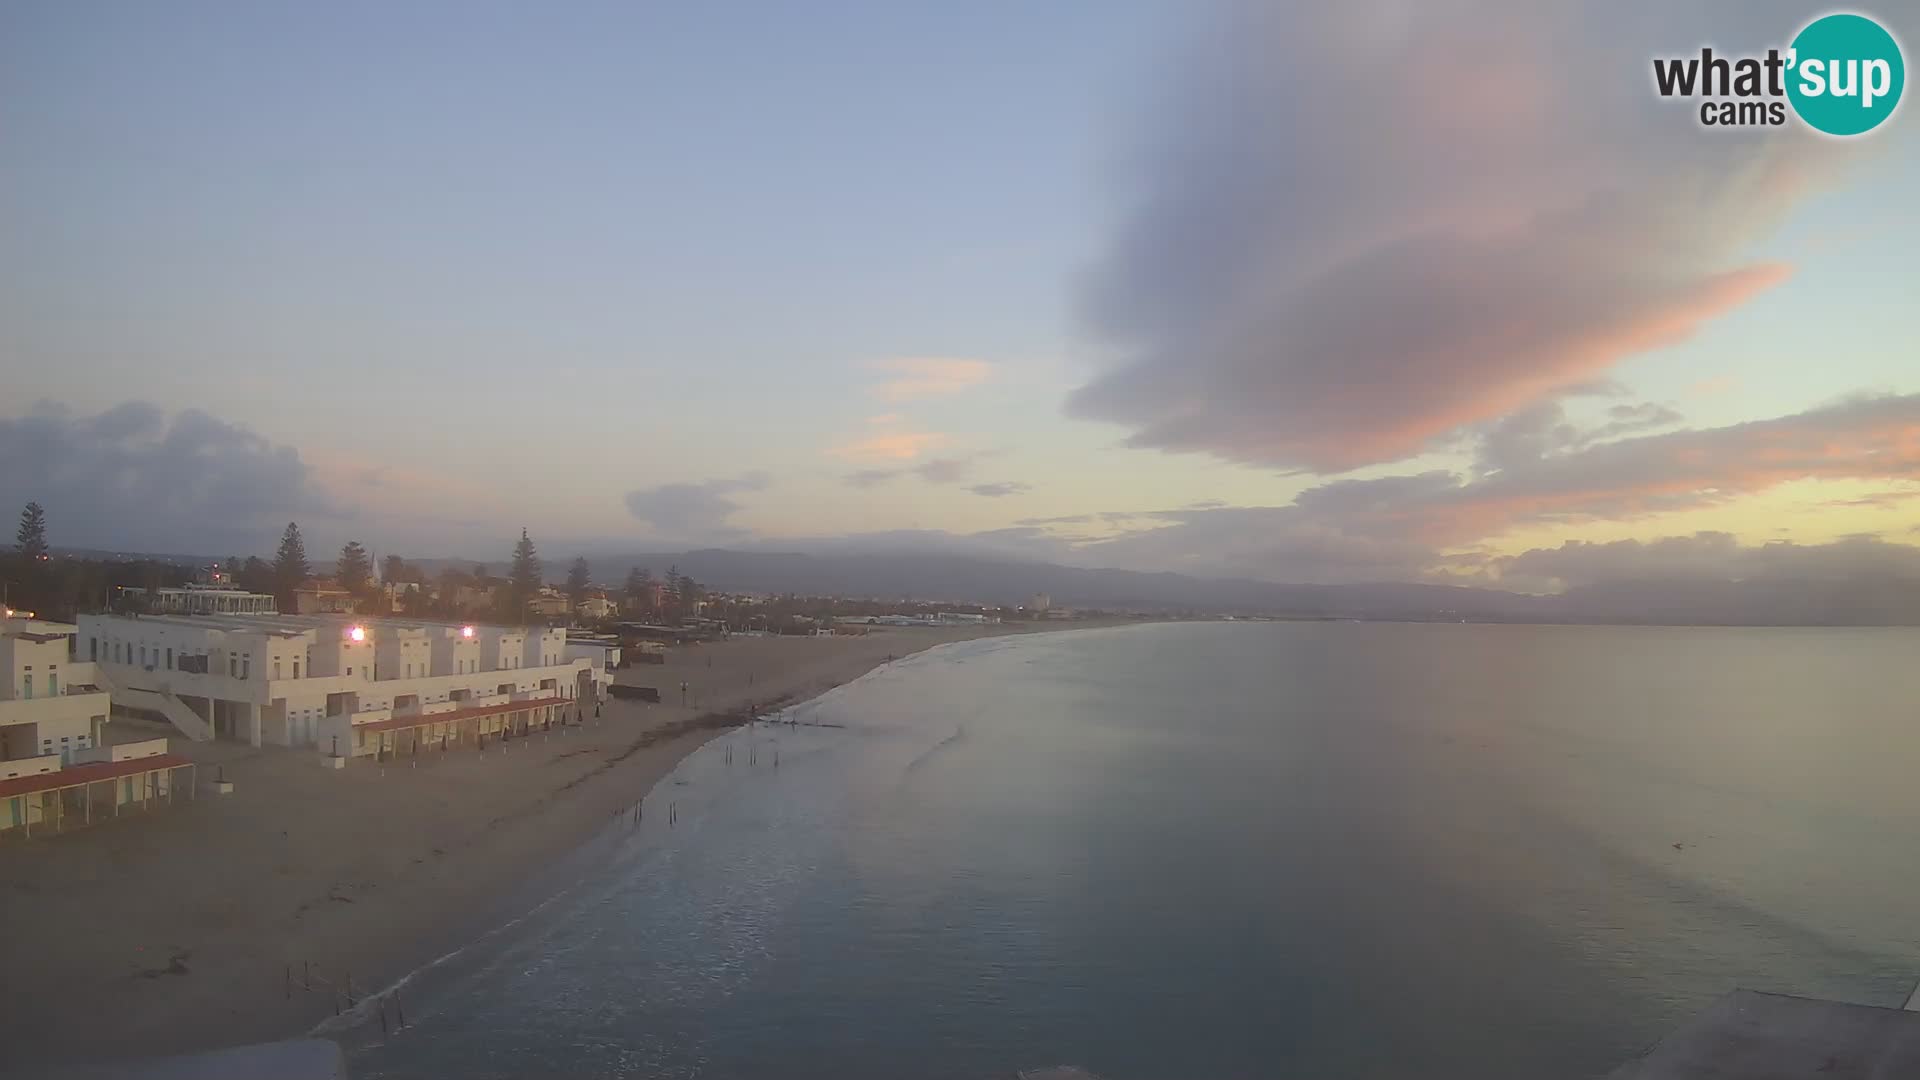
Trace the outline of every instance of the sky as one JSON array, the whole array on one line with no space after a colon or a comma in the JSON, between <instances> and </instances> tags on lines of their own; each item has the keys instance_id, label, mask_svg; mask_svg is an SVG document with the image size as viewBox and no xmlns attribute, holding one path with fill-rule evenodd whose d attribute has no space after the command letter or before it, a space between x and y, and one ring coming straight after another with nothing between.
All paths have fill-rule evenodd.
<instances>
[{"instance_id":1,"label":"sky","mask_svg":"<svg viewBox=\"0 0 1920 1080\"><path fill-rule=\"evenodd\" d=\"M265 554L291 519L320 553L354 538L386 554L502 558L524 525L550 557L688 547L902 547L1293 582L1434 581L1550 591L1621 577L1920 571L1920 387L1915 331L1920 129L1909 104L1872 136L1840 142L1793 127L1713 132L1651 90L1651 57L1779 45L1823 7L1777 0L1687 4L1376 1L1338 5L1122 0L1047 3L71 4L17 1L0 7L0 496L47 506L55 544L123 550ZM1873 13L1906 41L1920 41L1920 18L1892 4Z\"/></svg>"}]
</instances>

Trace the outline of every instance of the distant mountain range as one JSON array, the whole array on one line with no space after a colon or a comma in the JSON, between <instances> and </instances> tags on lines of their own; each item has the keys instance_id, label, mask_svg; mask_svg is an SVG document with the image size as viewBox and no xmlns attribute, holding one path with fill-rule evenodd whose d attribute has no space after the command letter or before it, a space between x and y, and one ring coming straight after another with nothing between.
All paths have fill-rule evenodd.
<instances>
[{"instance_id":1,"label":"distant mountain range","mask_svg":"<svg viewBox=\"0 0 1920 1080\"><path fill-rule=\"evenodd\" d=\"M1078 567L951 554L892 551L812 553L704 549L588 557L595 581L617 589L630 567L641 566L660 576L672 565L711 588L727 591L1019 605L1044 592L1059 607L1159 613L1208 613L1326 618L1741 625L1920 625L1920 583L1901 579L1735 582L1693 581L1623 582L1575 589L1560 595L1539 596L1491 589L1403 583L1305 585ZM545 572L552 581L563 577L568 561L549 559ZM473 567L473 561L419 560L421 565ZM489 573L505 574L505 563L487 563Z\"/></svg>"},{"instance_id":2,"label":"distant mountain range","mask_svg":"<svg viewBox=\"0 0 1920 1080\"><path fill-rule=\"evenodd\" d=\"M813 553L700 549L589 556L594 581L617 589L631 567L643 567L662 577L671 565L715 590L1022 606L1037 593L1046 593L1056 607L1164 614L1220 614L1326 618L1700 625L1920 626L1920 582L1886 575L1835 580L1779 579L1748 581L1675 580L1610 582L1543 596L1488 589L1405 583L1310 585L1078 567L959 554L889 550ZM149 558L186 565L204 565L226 556L154 555L68 549L61 553L111 559ZM506 562L409 558L408 562L433 574L450 565L505 576ZM547 558L544 575L555 583L563 578L570 560Z\"/></svg>"}]
</instances>

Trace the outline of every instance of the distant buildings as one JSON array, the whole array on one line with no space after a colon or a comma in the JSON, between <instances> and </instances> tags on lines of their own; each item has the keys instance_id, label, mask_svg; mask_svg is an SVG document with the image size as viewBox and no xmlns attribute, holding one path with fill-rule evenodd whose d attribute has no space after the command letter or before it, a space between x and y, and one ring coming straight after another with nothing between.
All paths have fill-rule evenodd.
<instances>
[{"instance_id":1,"label":"distant buildings","mask_svg":"<svg viewBox=\"0 0 1920 1080\"><path fill-rule=\"evenodd\" d=\"M588 597L575 607L575 612L581 619L596 622L611 618L617 613L618 609L615 603L603 595Z\"/></svg>"},{"instance_id":2,"label":"distant buildings","mask_svg":"<svg viewBox=\"0 0 1920 1080\"><path fill-rule=\"evenodd\" d=\"M1052 603L1050 595L1044 592L1037 592L1030 599L1027 606L1030 613L1043 614L1052 609Z\"/></svg>"},{"instance_id":3,"label":"distant buildings","mask_svg":"<svg viewBox=\"0 0 1920 1080\"><path fill-rule=\"evenodd\" d=\"M277 611L275 598L270 595L247 592L223 583L209 584L190 584L183 587L154 589L128 588L122 590L123 598L143 605L146 611L155 614L273 614ZM218 575L218 580L224 580L224 575Z\"/></svg>"},{"instance_id":4,"label":"distant buildings","mask_svg":"<svg viewBox=\"0 0 1920 1080\"><path fill-rule=\"evenodd\" d=\"M530 598L527 602L528 613L544 618L555 617L563 617L568 614L570 605L567 596L551 592L545 592Z\"/></svg>"},{"instance_id":5,"label":"distant buildings","mask_svg":"<svg viewBox=\"0 0 1920 1080\"><path fill-rule=\"evenodd\" d=\"M311 580L293 591L294 614L353 614L359 610L360 599L353 593L340 587L330 580Z\"/></svg>"}]
</instances>

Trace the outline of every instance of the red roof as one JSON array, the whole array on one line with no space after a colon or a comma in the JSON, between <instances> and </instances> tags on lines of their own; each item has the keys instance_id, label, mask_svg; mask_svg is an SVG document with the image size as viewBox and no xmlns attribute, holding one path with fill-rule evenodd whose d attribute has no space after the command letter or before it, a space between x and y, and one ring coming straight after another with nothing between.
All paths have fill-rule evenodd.
<instances>
[{"instance_id":1,"label":"red roof","mask_svg":"<svg viewBox=\"0 0 1920 1080\"><path fill-rule=\"evenodd\" d=\"M519 711L550 705L562 704L569 699L550 697L507 702L456 710L434 714L412 715L354 725L353 731L380 731L414 727Z\"/></svg>"},{"instance_id":2,"label":"red roof","mask_svg":"<svg viewBox=\"0 0 1920 1080\"><path fill-rule=\"evenodd\" d=\"M92 763L69 767L48 773L26 776L0 781L0 799L112 780L141 773L195 764L192 760L177 754L168 753L120 761Z\"/></svg>"}]
</instances>

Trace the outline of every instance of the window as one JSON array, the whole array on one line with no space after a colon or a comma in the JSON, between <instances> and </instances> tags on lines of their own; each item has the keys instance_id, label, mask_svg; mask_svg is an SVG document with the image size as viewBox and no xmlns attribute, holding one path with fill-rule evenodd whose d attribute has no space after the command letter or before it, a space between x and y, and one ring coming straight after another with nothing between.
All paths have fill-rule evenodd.
<instances>
[{"instance_id":1,"label":"window","mask_svg":"<svg viewBox=\"0 0 1920 1080\"><path fill-rule=\"evenodd\" d=\"M353 675L353 668L349 666L345 668L345 674L349 676Z\"/></svg>"},{"instance_id":2,"label":"window","mask_svg":"<svg viewBox=\"0 0 1920 1080\"><path fill-rule=\"evenodd\" d=\"M48 696L58 696L59 692L58 687L58 677L56 673L50 671L47 676Z\"/></svg>"},{"instance_id":3,"label":"window","mask_svg":"<svg viewBox=\"0 0 1920 1080\"><path fill-rule=\"evenodd\" d=\"M243 680L249 679L250 673L250 654L241 658L240 672L239 677Z\"/></svg>"},{"instance_id":4,"label":"window","mask_svg":"<svg viewBox=\"0 0 1920 1080\"><path fill-rule=\"evenodd\" d=\"M89 662L97 662L99 658L99 639L96 637L89 637Z\"/></svg>"},{"instance_id":5,"label":"window","mask_svg":"<svg viewBox=\"0 0 1920 1080\"><path fill-rule=\"evenodd\" d=\"M294 659L292 662L292 667L291 671L292 677L296 679L300 678L300 660Z\"/></svg>"},{"instance_id":6,"label":"window","mask_svg":"<svg viewBox=\"0 0 1920 1080\"><path fill-rule=\"evenodd\" d=\"M23 679L23 698L29 700L33 698L33 678L31 674L26 674Z\"/></svg>"},{"instance_id":7,"label":"window","mask_svg":"<svg viewBox=\"0 0 1920 1080\"><path fill-rule=\"evenodd\" d=\"M145 666L147 662L147 649L143 644L139 649L139 663L141 666Z\"/></svg>"},{"instance_id":8,"label":"window","mask_svg":"<svg viewBox=\"0 0 1920 1080\"><path fill-rule=\"evenodd\" d=\"M238 677L238 658L229 654L229 677Z\"/></svg>"},{"instance_id":9,"label":"window","mask_svg":"<svg viewBox=\"0 0 1920 1080\"><path fill-rule=\"evenodd\" d=\"M174 659L173 650L170 646L166 651L166 667L171 670L174 666Z\"/></svg>"}]
</instances>

